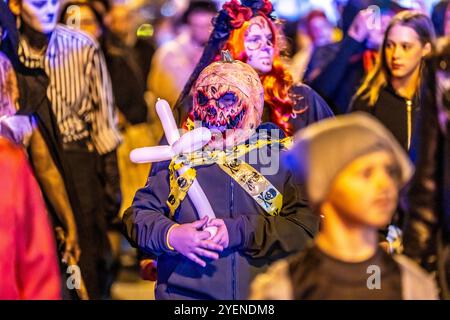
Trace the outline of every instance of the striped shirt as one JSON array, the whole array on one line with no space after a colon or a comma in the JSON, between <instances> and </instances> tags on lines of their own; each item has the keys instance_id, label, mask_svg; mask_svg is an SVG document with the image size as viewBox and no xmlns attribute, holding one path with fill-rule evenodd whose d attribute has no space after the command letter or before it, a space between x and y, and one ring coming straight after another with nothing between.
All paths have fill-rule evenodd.
<instances>
[{"instance_id":1,"label":"striped shirt","mask_svg":"<svg viewBox=\"0 0 450 320\"><path fill-rule=\"evenodd\" d=\"M28 68L42 68L49 78L49 85L47 91L47 96L51 103L64 143L74 142L86 138L90 138L99 154L104 154L115 149L121 141L121 135L117 129L111 84L104 57L98 45L92 38L85 34L58 24L51 36L45 53L39 54L32 52L26 40L22 38L19 43L19 59Z\"/></svg>"}]
</instances>

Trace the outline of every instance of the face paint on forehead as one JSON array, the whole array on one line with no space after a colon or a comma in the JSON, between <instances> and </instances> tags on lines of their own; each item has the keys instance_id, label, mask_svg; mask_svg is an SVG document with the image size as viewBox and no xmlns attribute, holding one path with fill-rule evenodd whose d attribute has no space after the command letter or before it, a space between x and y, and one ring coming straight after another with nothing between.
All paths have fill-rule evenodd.
<instances>
[{"instance_id":1,"label":"face paint on forehead","mask_svg":"<svg viewBox=\"0 0 450 320\"><path fill-rule=\"evenodd\" d=\"M259 33L257 34L263 33L272 34L272 31L267 21L262 17L256 17L252 19L251 19L248 27L245 33L245 36L248 36L254 33Z\"/></svg>"}]
</instances>

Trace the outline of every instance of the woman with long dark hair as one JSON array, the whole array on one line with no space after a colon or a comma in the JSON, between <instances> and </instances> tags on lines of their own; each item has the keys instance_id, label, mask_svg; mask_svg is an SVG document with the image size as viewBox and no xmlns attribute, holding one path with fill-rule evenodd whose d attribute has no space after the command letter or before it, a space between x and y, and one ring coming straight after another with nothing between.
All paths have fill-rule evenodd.
<instances>
[{"instance_id":1,"label":"woman with long dark hair","mask_svg":"<svg viewBox=\"0 0 450 320\"><path fill-rule=\"evenodd\" d=\"M372 72L367 76L362 85L358 90L350 106L350 111L365 111L371 113L383 123L394 135L405 149L410 150L416 123L421 105L419 92L424 66L424 59L434 51L434 41L435 37L434 30L431 20L425 14L415 11L403 11L394 17L386 30L380 53L380 58Z\"/></svg>"}]
</instances>

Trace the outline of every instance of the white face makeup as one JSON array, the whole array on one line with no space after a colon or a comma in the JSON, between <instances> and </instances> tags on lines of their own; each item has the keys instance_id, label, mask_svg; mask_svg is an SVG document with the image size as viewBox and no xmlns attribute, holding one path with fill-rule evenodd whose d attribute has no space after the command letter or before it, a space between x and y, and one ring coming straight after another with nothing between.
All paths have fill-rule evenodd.
<instances>
[{"instance_id":1,"label":"white face makeup","mask_svg":"<svg viewBox=\"0 0 450 320\"><path fill-rule=\"evenodd\" d=\"M267 21L262 17L258 16L253 18L249 21L250 23L244 37L244 45L246 54L248 58L247 63L255 69L259 74L265 74L271 71L272 69L274 55L273 34L271 29Z\"/></svg>"},{"instance_id":2,"label":"white face makeup","mask_svg":"<svg viewBox=\"0 0 450 320\"><path fill-rule=\"evenodd\" d=\"M60 0L22 0L22 4L21 17L26 24L36 31L46 34L51 33L55 28L57 23L60 4Z\"/></svg>"}]
</instances>

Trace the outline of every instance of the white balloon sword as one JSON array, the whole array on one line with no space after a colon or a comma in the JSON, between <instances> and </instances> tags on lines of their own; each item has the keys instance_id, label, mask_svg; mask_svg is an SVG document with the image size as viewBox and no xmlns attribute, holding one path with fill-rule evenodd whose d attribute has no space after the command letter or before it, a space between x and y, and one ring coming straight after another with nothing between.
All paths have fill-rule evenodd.
<instances>
[{"instance_id":1,"label":"white balloon sword","mask_svg":"<svg viewBox=\"0 0 450 320\"><path fill-rule=\"evenodd\" d=\"M167 101L163 99L158 99L156 106L156 111L161 121L167 141L169 145L139 148L131 151L130 156L131 161L135 163L144 163L157 162L169 160L178 155L183 154L190 153L200 149L211 140L211 133L208 128L201 127L187 132L181 136L175 122L172 111ZM208 199L196 178L194 180L188 191L188 195L192 202L197 212L199 218L201 219L205 216L208 216L208 220L215 218L215 214ZM217 232L217 227L209 227L204 229L210 233L212 238ZM191 167L189 165L185 165L177 171L180 176Z\"/></svg>"}]
</instances>

